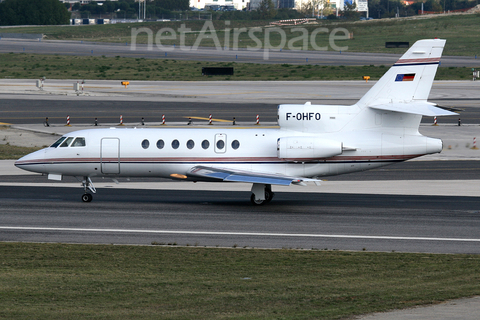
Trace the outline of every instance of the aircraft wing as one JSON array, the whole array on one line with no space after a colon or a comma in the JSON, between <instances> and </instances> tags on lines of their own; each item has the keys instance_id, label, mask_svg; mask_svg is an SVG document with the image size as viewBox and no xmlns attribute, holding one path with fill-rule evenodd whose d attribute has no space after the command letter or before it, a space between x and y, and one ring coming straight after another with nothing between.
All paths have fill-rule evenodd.
<instances>
[{"instance_id":1,"label":"aircraft wing","mask_svg":"<svg viewBox=\"0 0 480 320\"><path fill-rule=\"evenodd\" d=\"M227 169L202 166L194 166L187 175L187 177L192 178L197 178L208 181L221 181L238 182L257 183L266 184L283 185L287 186L291 184L303 184L302 182L309 179L285 176L276 174L272 174L244 171L239 171Z\"/></svg>"}]
</instances>

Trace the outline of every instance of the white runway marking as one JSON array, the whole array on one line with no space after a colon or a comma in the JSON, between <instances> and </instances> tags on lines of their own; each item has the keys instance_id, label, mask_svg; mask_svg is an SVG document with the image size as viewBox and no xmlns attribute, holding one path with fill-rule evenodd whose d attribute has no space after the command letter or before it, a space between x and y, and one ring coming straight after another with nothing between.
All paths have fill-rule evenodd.
<instances>
[{"instance_id":1,"label":"white runway marking","mask_svg":"<svg viewBox=\"0 0 480 320\"><path fill-rule=\"evenodd\" d=\"M421 237L397 236L384 236L362 235L353 235L307 234L279 233L257 232L232 232L210 231L157 230L125 229L109 229L87 228L71 228L49 227L22 227L0 226L0 230L33 231L40 231L47 232L51 231L70 232L93 232L116 233L141 233L164 234L175 234L198 235L220 235L243 236L284 237L302 237L323 238L358 239L370 239L393 240L434 241L480 242L480 239L456 238Z\"/></svg>"}]
</instances>

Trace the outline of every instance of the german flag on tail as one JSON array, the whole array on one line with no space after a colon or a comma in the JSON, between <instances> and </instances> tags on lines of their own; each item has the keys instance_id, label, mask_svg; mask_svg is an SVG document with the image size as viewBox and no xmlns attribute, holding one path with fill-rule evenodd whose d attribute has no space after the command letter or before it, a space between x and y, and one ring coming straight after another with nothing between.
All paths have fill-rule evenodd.
<instances>
[{"instance_id":1,"label":"german flag on tail","mask_svg":"<svg viewBox=\"0 0 480 320\"><path fill-rule=\"evenodd\" d=\"M397 74L395 81L413 81L415 77L415 73L411 74Z\"/></svg>"}]
</instances>

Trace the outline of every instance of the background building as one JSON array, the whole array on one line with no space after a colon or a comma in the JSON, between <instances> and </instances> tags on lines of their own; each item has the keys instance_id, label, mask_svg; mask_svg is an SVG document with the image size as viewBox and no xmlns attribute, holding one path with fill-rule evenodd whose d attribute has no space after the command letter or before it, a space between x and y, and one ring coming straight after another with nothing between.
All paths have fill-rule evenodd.
<instances>
[{"instance_id":1,"label":"background building","mask_svg":"<svg viewBox=\"0 0 480 320\"><path fill-rule=\"evenodd\" d=\"M247 7L250 0L190 0L190 7L194 7L199 9L203 9L206 6L212 5L217 6L233 6L236 10L241 10Z\"/></svg>"},{"instance_id":2,"label":"background building","mask_svg":"<svg viewBox=\"0 0 480 320\"><path fill-rule=\"evenodd\" d=\"M299 0L272 0L272 1L277 9L280 8L295 8L295 3ZM250 9L254 10L258 8L259 7L262 0L251 0L250 3Z\"/></svg>"},{"instance_id":3,"label":"background building","mask_svg":"<svg viewBox=\"0 0 480 320\"><path fill-rule=\"evenodd\" d=\"M97 2L99 4L105 2L105 0L59 0L64 3L68 3L72 4L79 3L82 5L84 4L88 4L92 2ZM112 1L119 1L117 0L109 0Z\"/></svg>"},{"instance_id":4,"label":"background building","mask_svg":"<svg viewBox=\"0 0 480 320\"><path fill-rule=\"evenodd\" d=\"M304 6L311 6L312 1L314 3L317 9L322 8L320 7L326 8L330 8L334 9L343 10L344 8L344 4L347 3L354 3L358 6L356 7L359 8L359 0L295 0L295 8L298 9L302 8Z\"/></svg>"}]
</instances>

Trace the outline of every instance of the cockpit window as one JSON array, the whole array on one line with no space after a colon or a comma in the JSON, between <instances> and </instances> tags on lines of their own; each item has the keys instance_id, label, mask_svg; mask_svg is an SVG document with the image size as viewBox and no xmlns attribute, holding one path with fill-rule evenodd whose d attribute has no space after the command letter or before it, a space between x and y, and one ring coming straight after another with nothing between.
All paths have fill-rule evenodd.
<instances>
[{"instance_id":1,"label":"cockpit window","mask_svg":"<svg viewBox=\"0 0 480 320\"><path fill-rule=\"evenodd\" d=\"M81 137L77 137L72 144L71 147L82 147L86 146L85 139L86 138Z\"/></svg>"},{"instance_id":2,"label":"cockpit window","mask_svg":"<svg viewBox=\"0 0 480 320\"><path fill-rule=\"evenodd\" d=\"M67 137L62 137L60 138L54 143L49 147L55 148L59 146L57 145L60 145L66 138Z\"/></svg>"},{"instance_id":3,"label":"cockpit window","mask_svg":"<svg viewBox=\"0 0 480 320\"><path fill-rule=\"evenodd\" d=\"M60 147L68 147L71 142L74 138L73 137L69 137L62 143L61 143Z\"/></svg>"}]
</instances>

